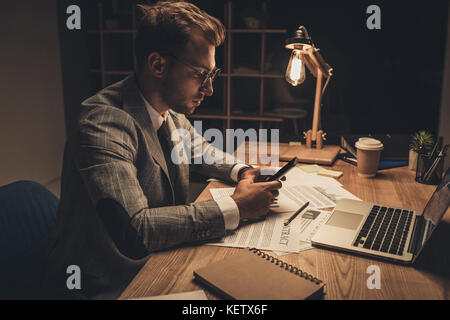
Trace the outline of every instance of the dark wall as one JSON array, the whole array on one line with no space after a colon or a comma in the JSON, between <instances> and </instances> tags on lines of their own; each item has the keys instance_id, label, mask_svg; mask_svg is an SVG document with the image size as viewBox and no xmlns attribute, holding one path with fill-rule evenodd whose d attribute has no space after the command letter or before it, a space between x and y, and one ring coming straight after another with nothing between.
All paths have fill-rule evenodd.
<instances>
[{"instance_id":1,"label":"dark wall","mask_svg":"<svg viewBox=\"0 0 450 320\"><path fill-rule=\"evenodd\" d=\"M444 137L444 144L450 143L450 23L448 23L447 31L446 48L446 53L444 71L444 75L442 85L442 97L441 108L439 116L439 135ZM445 159L444 170L450 166L450 158L448 155ZM450 7L448 11L450 16Z\"/></svg>"},{"instance_id":2,"label":"dark wall","mask_svg":"<svg viewBox=\"0 0 450 320\"><path fill-rule=\"evenodd\" d=\"M87 34L87 13L85 9L87 5L87 0L58 0L58 22L59 38L61 54L62 83L64 99L64 103L66 130L67 136L79 114L80 108L80 103L90 95L89 86L90 88L89 77L89 62ZM70 15L65 12L70 5L78 5L81 9L81 30L75 29L69 30L66 25L66 21Z\"/></svg>"},{"instance_id":3,"label":"dark wall","mask_svg":"<svg viewBox=\"0 0 450 320\"><path fill-rule=\"evenodd\" d=\"M293 31L301 24L306 26L317 47L321 49L325 59L334 69L334 74L324 98L324 112L346 115L349 128L342 128L352 132L395 133L408 133L424 128L437 134L443 72L448 12L448 1L407 1L403 0L391 1L330 1L326 0L310 1L297 1L280 0L269 2L270 21L275 26L284 27ZM367 17L366 8L373 3L381 8L381 30L369 30L366 26ZM313 80L310 73L306 85L313 89ZM293 89L300 94L302 89Z\"/></svg>"},{"instance_id":4,"label":"dark wall","mask_svg":"<svg viewBox=\"0 0 450 320\"><path fill-rule=\"evenodd\" d=\"M379 133L411 133L424 128L436 134L438 130L448 13L448 0L419 1L397 0L354 0L342 1L320 0L246 0L233 2L233 28L242 28L244 16L258 16L266 28L287 29L291 35L300 24L306 26L313 40L325 59L334 69L334 74L326 90L323 100L323 126L328 132ZM259 68L260 47L257 42L245 40L245 35L233 35L234 47L240 50L233 55L233 68L241 65ZM266 59L270 59L271 71L283 74L289 58L289 50L284 48L284 36L275 41L267 41ZM224 12L225 0L192 0L201 8L225 22L227 18ZM306 82L297 87L288 87L289 92L296 98L313 100L316 80L308 73ZM381 30L369 30L366 26L366 21L369 16L366 12L367 7L374 4L381 8ZM257 92L250 87L232 98L232 105L251 106L252 93ZM216 86L217 90L210 104L218 105L223 100L219 90L223 87L219 79ZM223 48L218 48L217 53L218 66L225 67ZM88 9L96 16L94 1L89 1ZM99 55L95 53L90 56L90 63L97 61ZM127 41L124 45L117 47L117 52L130 45ZM267 89L267 102L274 95ZM254 103L258 110L258 95Z\"/></svg>"}]
</instances>

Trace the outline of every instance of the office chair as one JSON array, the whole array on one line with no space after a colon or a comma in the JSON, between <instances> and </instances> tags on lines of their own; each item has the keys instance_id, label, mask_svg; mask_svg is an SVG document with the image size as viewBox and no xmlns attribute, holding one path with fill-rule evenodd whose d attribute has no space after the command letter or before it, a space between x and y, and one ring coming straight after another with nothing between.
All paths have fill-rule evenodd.
<instances>
[{"instance_id":1,"label":"office chair","mask_svg":"<svg viewBox=\"0 0 450 320\"><path fill-rule=\"evenodd\" d=\"M57 206L59 202L58 198L43 186L38 183L30 181L19 181L0 187L0 299L28 299L41 297L40 289L42 276L45 252L49 239L50 233L55 223Z\"/></svg>"}]
</instances>

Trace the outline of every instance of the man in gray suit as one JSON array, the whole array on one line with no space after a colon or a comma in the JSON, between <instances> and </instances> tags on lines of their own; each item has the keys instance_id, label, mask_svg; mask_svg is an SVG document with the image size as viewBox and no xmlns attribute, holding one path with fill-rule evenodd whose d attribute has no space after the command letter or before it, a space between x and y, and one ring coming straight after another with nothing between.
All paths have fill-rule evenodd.
<instances>
[{"instance_id":1,"label":"man in gray suit","mask_svg":"<svg viewBox=\"0 0 450 320\"><path fill-rule=\"evenodd\" d=\"M97 94L83 102L80 118L66 144L62 180L61 198L55 230L48 250L45 283L52 297L77 298L117 298L150 256L151 252L172 247L181 244L223 237L227 231L236 229L240 221L259 217L267 213L281 186L281 182L263 182L259 170L240 163L221 163L188 165L173 163L171 133L180 128L191 134L192 149L211 150L212 146L198 137L185 115L192 113L205 97L213 94L212 83L218 73L215 64L215 50L224 40L224 27L219 21L189 3L160 2L154 5L141 7L143 15L136 37L136 55L138 66L135 74L102 90ZM193 204L186 204L190 170L238 184L233 195L217 201L210 200ZM70 270L80 270L79 283ZM215 159L220 158L220 151L216 150Z\"/></svg>"}]
</instances>

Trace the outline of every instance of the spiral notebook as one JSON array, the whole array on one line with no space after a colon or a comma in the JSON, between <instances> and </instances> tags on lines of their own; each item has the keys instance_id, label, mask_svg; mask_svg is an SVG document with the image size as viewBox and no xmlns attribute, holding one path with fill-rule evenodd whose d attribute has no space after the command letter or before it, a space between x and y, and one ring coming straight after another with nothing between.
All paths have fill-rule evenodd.
<instances>
[{"instance_id":1,"label":"spiral notebook","mask_svg":"<svg viewBox=\"0 0 450 320\"><path fill-rule=\"evenodd\" d=\"M243 249L238 254L227 257L225 259L194 271L194 276L196 281L207 286L219 295L227 299L246 300L299 300L319 298L323 293L323 289L324 285L322 281L306 273L299 269L261 251L256 249Z\"/></svg>"}]
</instances>

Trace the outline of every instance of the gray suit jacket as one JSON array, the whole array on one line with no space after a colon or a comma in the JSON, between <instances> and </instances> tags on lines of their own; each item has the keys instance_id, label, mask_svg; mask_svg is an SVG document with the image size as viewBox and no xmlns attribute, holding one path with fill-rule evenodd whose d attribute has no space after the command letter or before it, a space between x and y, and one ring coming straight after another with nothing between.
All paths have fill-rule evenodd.
<instances>
[{"instance_id":1,"label":"gray suit jacket","mask_svg":"<svg viewBox=\"0 0 450 320\"><path fill-rule=\"evenodd\" d=\"M212 165L194 165L182 164L177 166L177 179L173 184L170 180L164 155L133 75L104 89L82 103L82 111L78 122L68 139L64 154L61 195L56 225L48 250L44 285L52 295L60 297L95 298L116 298L145 263L152 251L164 249L186 242L193 242L225 236L224 218L215 200L186 205L187 193L189 186L189 169L228 181L234 164ZM183 115L169 111L168 124L171 129L180 128L193 132L191 124ZM68 289L66 282L72 274L66 272L69 265L79 266L81 273L81 289Z\"/></svg>"}]
</instances>

